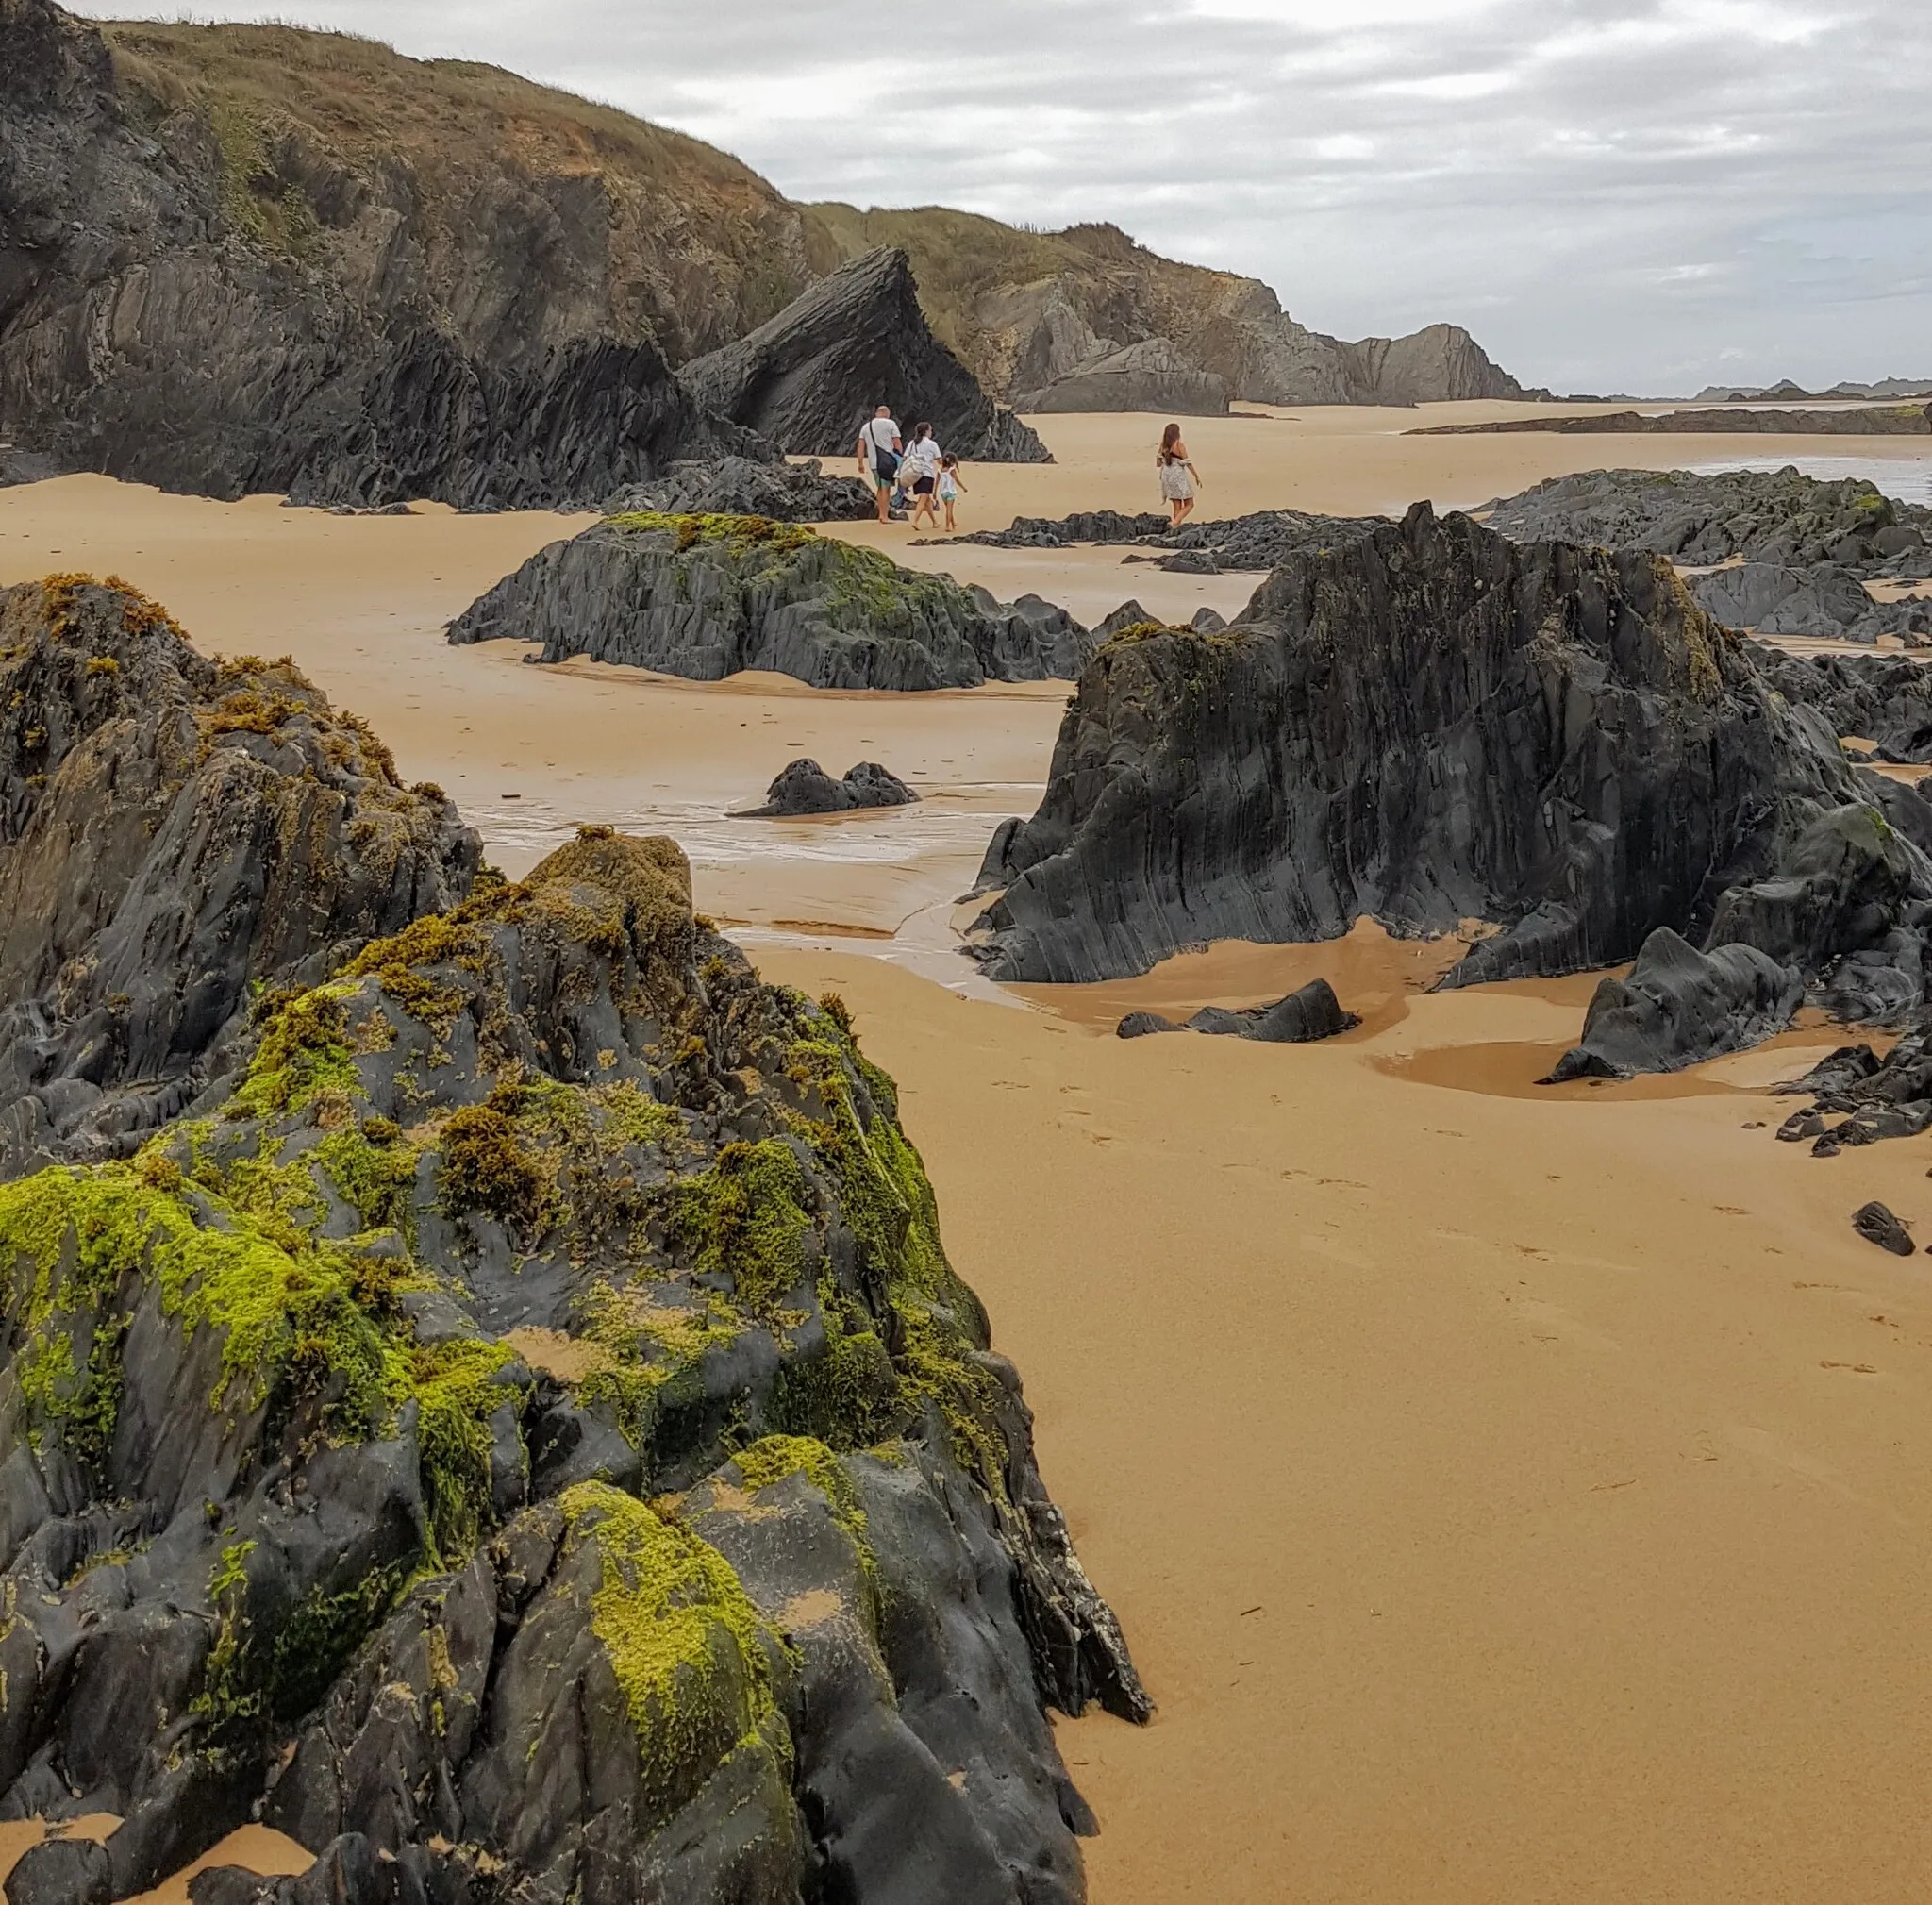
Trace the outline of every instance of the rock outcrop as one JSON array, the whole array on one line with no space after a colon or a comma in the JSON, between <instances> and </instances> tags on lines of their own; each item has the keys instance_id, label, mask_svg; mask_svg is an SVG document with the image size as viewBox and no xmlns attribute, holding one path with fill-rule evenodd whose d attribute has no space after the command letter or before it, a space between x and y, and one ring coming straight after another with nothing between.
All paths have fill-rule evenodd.
<instances>
[{"instance_id":1,"label":"rock outcrop","mask_svg":"<svg viewBox=\"0 0 1932 1905\"><path fill-rule=\"evenodd\" d=\"M1759 670L1788 700L1816 709L1836 735L1870 742L1883 761L1923 765L1932 760L1932 675L1924 663L1898 655L1796 655L1761 643L1755 658Z\"/></svg>"},{"instance_id":2,"label":"rock outcrop","mask_svg":"<svg viewBox=\"0 0 1932 1905\"><path fill-rule=\"evenodd\" d=\"M1267 572L1293 554L1352 540L1387 525L1387 519L1328 517L1291 510L1262 511L1239 518L1189 522L1175 528L1166 515L1100 510L1057 519L1017 518L1007 529L977 531L947 541L1011 548L1058 548L1087 543L1116 544L1166 553L1158 559L1164 569L1212 564L1204 572L1249 571Z\"/></svg>"},{"instance_id":3,"label":"rock outcrop","mask_svg":"<svg viewBox=\"0 0 1932 1905\"><path fill-rule=\"evenodd\" d=\"M1932 891L1925 858L1890 824L1815 716L1788 705L1758 674L1745 642L1709 620L1658 557L1514 543L1464 518L1438 519L1420 504L1402 524L1283 562L1233 627L1208 635L1148 625L1120 633L1096 651L1065 717L1040 811L996 835L981 881L1003 892L982 916L972 950L1002 979L1081 980L1138 972L1184 946L1224 937L1270 942L1336 937L1367 913L1400 934L1445 932L1474 917L1504 928L1472 947L1446 983L1574 971L1632 958L1660 926L1706 946L1741 941L1814 978L1847 956L1875 949Z\"/></svg>"},{"instance_id":4,"label":"rock outcrop","mask_svg":"<svg viewBox=\"0 0 1932 1905\"><path fill-rule=\"evenodd\" d=\"M1916 647L1932 636L1932 601L1874 599L1866 583L1932 577L1932 510L1896 502L1864 480L1820 481L1790 468L1769 473L1593 472L1548 481L1479 512L1490 526L1519 541L1558 540L1656 551L1686 568L1692 593L1720 622L1769 635L1798 635L1875 643L1880 634L1896 634Z\"/></svg>"},{"instance_id":5,"label":"rock outcrop","mask_svg":"<svg viewBox=\"0 0 1932 1905\"><path fill-rule=\"evenodd\" d=\"M1085 630L1059 610L1032 596L1003 606L982 590L964 590L947 577L902 570L882 554L794 526L751 518L662 515L644 512L617 517L541 551L449 625L455 643L507 638L542 644L541 661L558 661L576 655L709 681L750 668L791 674L815 687L914 691L1076 675L1091 648Z\"/></svg>"},{"instance_id":6,"label":"rock outcrop","mask_svg":"<svg viewBox=\"0 0 1932 1905\"><path fill-rule=\"evenodd\" d=\"M851 476L825 476L815 458L801 463L756 461L737 455L715 460L675 462L651 483L620 492L601 505L606 516L646 511L672 514L755 517L775 522L805 523L857 520L874 515L876 498L870 485Z\"/></svg>"},{"instance_id":7,"label":"rock outcrop","mask_svg":"<svg viewBox=\"0 0 1932 1905\"><path fill-rule=\"evenodd\" d=\"M905 252L885 248L858 259L814 286L757 330L684 366L678 379L694 403L770 440L788 455L853 456L861 426L885 403L906 429L928 421L944 449L974 460L1044 462L1052 460L1035 433L988 397L966 368L934 336L919 305L917 289Z\"/></svg>"},{"instance_id":8,"label":"rock outcrop","mask_svg":"<svg viewBox=\"0 0 1932 1905\"><path fill-rule=\"evenodd\" d=\"M1606 978L1591 1002L1579 1044L1564 1055L1545 1082L1672 1071L1755 1044L1785 1028L1805 998L1804 975L1748 944L1724 944L1703 954L1669 927L1659 927L1646 939L1626 978Z\"/></svg>"},{"instance_id":9,"label":"rock outcrop","mask_svg":"<svg viewBox=\"0 0 1932 1905\"><path fill-rule=\"evenodd\" d=\"M1043 1707L1149 1713L1121 1635L1041 1483L1018 1379L944 1255L933 1195L886 1077L862 1058L841 1004L769 987L691 908L689 868L675 844L586 829L517 884L468 878L475 847L438 795L393 791L374 752L288 677L248 669L225 678L125 592L55 589L8 596L14 683L45 718L7 739L8 971L23 1003L44 974L83 1000L110 983L117 927L145 894L144 966L118 1021L130 1062L165 1061L224 1023L230 970L270 980L226 1058L141 1142L43 1168L16 1150L0 1187L0 1806L8 1816L110 1811L122 1820L99 1852L37 1854L22 1889L72 1902L141 1893L253 1817L320 1855L303 1880L245 1882L231 1868L197 1881L196 1899L355 1905L465 1897L791 1905L802 1896L1072 1905L1084 1896L1075 1835L1093 1825L1056 1749ZM274 823L244 839L208 831L230 807ZM60 873L61 850L92 868L102 894ZM258 861L289 877L253 903ZM19 1129L19 1079L0 1111Z\"/></svg>"},{"instance_id":10,"label":"rock outcrop","mask_svg":"<svg viewBox=\"0 0 1932 1905\"><path fill-rule=\"evenodd\" d=\"M321 978L343 949L464 897L477 867L478 843L437 788L403 789L386 749L352 718L341 717L289 663L209 660L194 653L162 610L123 586L65 576L0 592L0 1172L55 1159L124 1157L195 1095L246 1026L252 1000L280 985Z\"/></svg>"},{"instance_id":11,"label":"rock outcrop","mask_svg":"<svg viewBox=\"0 0 1932 1905\"><path fill-rule=\"evenodd\" d=\"M876 762L860 762L836 779L810 758L801 758L789 763L771 783L763 805L736 816L747 818L793 817L899 807L916 802L919 797L905 782Z\"/></svg>"},{"instance_id":12,"label":"rock outcrop","mask_svg":"<svg viewBox=\"0 0 1932 1905\"><path fill-rule=\"evenodd\" d=\"M187 92L137 60L118 74L99 32L43 0L6 0L0 10L0 417L27 473L81 469L220 497L283 491L305 502L371 506L423 496L467 508L585 507L681 458L772 453L746 433L704 414L682 391L648 331L562 321L543 293L547 283L564 299L555 260L517 287L530 306L522 323L456 326L413 251L410 216L370 200L412 199L408 174L370 176L334 162L291 124L276 142L238 106ZM541 195L526 190L519 202L500 193L479 244L508 253L476 271L519 276ZM385 262L362 254L383 233Z\"/></svg>"},{"instance_id":13,"label":"rock outcrop","mask_svg":"<svg viewBox=\"0 0 1932 1905\"><path fill-rule=\"evenodd\" d=\"M1438 324L1407 337L1349 343L1310 330L1282 311L1276 293L1258 280L1161 258L1109 224L1080 224L1054 233L1014 228L988 218L941 208L858 210L849 206L821 203L808 209L834 246L849 259L884 244L908 250L933 326L993 394L1022 409L1092 408L1092 389L1075 403L1055 393L1088 382L1090 368L1115 353L1150 343L1184 367L1185 389L1201 392L1204 379L1219 379L1230 398L1282 404L1413 403L1472 398L1515 398L1531 394L1494 364L1460 327ZM1115 378L1113 394L1126 401L1141 396Z\"/></svg>"},{"instance_id":14,"label":"rock outcrop","mask_svg":"<svg viewBox=\"0 0 1932 1905\"><path fill-rule=\"evenodd\" d=\"M1884 1203L1874 1200L1860 1207L1852 1216L1853 1228L1860 1236L1894 1255L1907 1257L1914 1255L1917 1247L1904 1223Z\"/></svg>"},{"instance_id":15,"label":"rock outcrop","mask_svg":"<svg viewBox=\"0 0 1932 1905\"><path fill-rule=\"evenodd\" d=\"M1875 575L1908 576L1918 557L1932 550L1932 510L1897 502L1863 479L1820 481L1789 467L1776 472L1595 471L1547 480L1515 496L1492 502L1476 513L1489 527L1520 542L1563 541L1597 546L1651 550L1692 569L1739 561L1800 570L1829 561Z\"/></svg>"},{"instance_id":16,"label":"rock outcrop","mask_svg":"<svg viewBox=\"0 0 1932 1905\"><path fill-rule=\"evenodd\" d=\"M1358 1017L1343 1010L1327 979L1318 978L1270 1005L1240 1010L1206 1007L1179 1025L1153 1012L1140 1011L1123 1017L1116 1028L1118 1037L1126 1039L1158 1033L1188 1031L1277 1044L1307 1044L1336 1036L1360 1024Z\"/></svg>"}]
</instances>

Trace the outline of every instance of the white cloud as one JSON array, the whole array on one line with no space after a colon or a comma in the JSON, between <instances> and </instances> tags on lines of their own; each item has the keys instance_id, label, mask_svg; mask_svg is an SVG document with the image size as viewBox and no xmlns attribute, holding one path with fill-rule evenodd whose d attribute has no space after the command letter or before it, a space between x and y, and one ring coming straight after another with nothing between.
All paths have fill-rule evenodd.
<instances>
[{"instance_id":1,"label":"white cloud","mask_svg":"<svg viewBox=\"0 0 1932 1905\"><path fill-rule=\"evenodd\" d=\"M1687 382L1932 373L1932 8L1906 0L986 0L924 10L870 0L741 0L675 9L619 0L302 0L302 18L387 39L408 53L485 58L680 126L733 150L794 196L957 205L1042 226L1110 218L1158 250L1265 276L1304 321L1351 336L1461 320L1524 379L1565 387L1665 390ZM203 0L198 15L284 15L289 0ZM144 11L178 18L180 0L151 0Z\"/></svg>"}]
</instances>

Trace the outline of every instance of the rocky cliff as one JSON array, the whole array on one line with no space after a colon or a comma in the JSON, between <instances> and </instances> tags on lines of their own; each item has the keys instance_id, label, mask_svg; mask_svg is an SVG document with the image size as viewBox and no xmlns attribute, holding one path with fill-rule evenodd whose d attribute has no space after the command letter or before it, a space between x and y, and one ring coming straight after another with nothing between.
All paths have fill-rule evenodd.
<instances>
[{"instance_id":1,"label":"rocky cliff","mask_svg":"<svg viewBox=\"0 0 1932 1905\"><path fill-rule=\"evenodd\" d=\"M1160 258L1109 225L1081 225L1053 234L1018 230L992 220L939 208L859 211L846 205L822 204L806 208L830 244L849 258L884 243L907 249L935 328L992 393L1024 411L1130 408L1211 412L1228 399L1284 404L1408 404L1466 398L1513 398L1528 394L1458 327L1441 324L1403 338L1347 343L1308 329L1283 312L1275 292L1257 280ZM1124 364L1108 362L1134 350Z\"/></svg>"},{"instance_id":2,"label":"rocky cliff","mask_svg":"<svg viewBox=\"0 0 1932 1905\"><path fill-rule=\"evenodd\" d=\"M1448 931L1474 918L1499 928L1470 950L1449 982L1574 971L1631 958L1663 926L1702 944L1745 943L1816 976L1847 955L1875 947L1932 889L1932 869L1866 794L1823 723L1788 704L1759 674L1743 641L1712 622L1659 557L1512 543L1459 516L1439 521L1421 504L1405 520L1333 548L1290 555L1233 627L1209 635L1149 625L1119 633L1096 652L1064 720L1041 810L994 839L983 879L1005 890L981 918L975 952L1002 978L1076 981L1134 972L1186 945L1222 937L1303 941L1338 936L1366 913L1402 934Z\"/></svg>"},{"instance_id":3,"label":"rocky cliff","mask_svg":"<svg viewBox=\"0 0 1932 1905\"><path fill-rule=\"evenodd\" d=\"M16 1146L0 1189L0 1808L12 1817L113 1812L112 1835L28 1853L18 1897L99 1902L143 1891L255 1817L321 1855L299 1882L223 1871L196 1880L196 1898L357 1905L475 1898L795 1905L801 1897L1073 1905L1085 1895L1074 1835L1093 1827L1057 1751L1043 1708L1149 1713L1123 1642L1041 1483L1018 1379L945 1257L933 1195L886 1077L861 1057L842 1006L768 987L693 910L678 848L589 828L515 885L474 873L475 843L434 793L394 790L375 742L275 670L221 674L126 591L56 583L6 598L15 704L35 728L11 736L7 802L8 1008L64 1019L111 984L78 1077L147 1080L196 1048L209 1061L155 1117L44 1164ZM8 1128L45 1130L19 1110L31 1086L8 1076ZM62 875L62 845L100 880Z\"/></svg>"},{"instance_id":4,"label":"rocky cliff","mask_svg":"<svg viewBox=\"0 0 1932 1905\"><path fill-rule=\"evenodd\" d=\"M540 660L558 662L575 655L709 681L747 669L774 670L821 688L918 691L1077 675L1092 649L1087 631L1059 609L1034 596L1000 605L985 590L962 588L948 577L901 569L880 552L764 519L635 512L611 518L574 538L546 547L466 610L448 628L453 644L506 638L543 644Z\"/></svg>"},{"instance_id":5,"label":"rocky cliff","mask_svg":"<svg viewBox=\"0 0 1932 1905\"><path fill-rule=\"evenodd\" d=\"M698 406L762 435L788 454L853 455L861 426L885 403L908 433L918 422L930 422L942 447L972 460L1051 461L1040 438L1009 410L997 407L927 326L905 252L881 248L830 275L750 335L685 365L679 379Z\"/></svg>"},{"instance_id":6,"label":"rocky cliff","mask_svg":"<svg viewBox=\"0 0 1932 1905\"><path fill-rule=\"evenodd\" d=\"M38 0L0 0L0 422L30 471L85 469L223 497L284 491L304 501L379 504L421 495L466 507L588 505L678 459L732 451L771 455L736 427L707 416L683 393L647 327L633 323L629 337L579 323L541 292L569 276L564 259L545 247L541 190L499 193L488 178L461 215L473 259L433 269L425 221L460 215L445 201L426 211L408 170L315 143L298 114L255 116L232 94L190 86L131 36L117 64L97 30ZM281 34L259 49L295 60L328 37ZM175 40L164 34L151 51L160 60Z\"/></svg>"}]
</instances>

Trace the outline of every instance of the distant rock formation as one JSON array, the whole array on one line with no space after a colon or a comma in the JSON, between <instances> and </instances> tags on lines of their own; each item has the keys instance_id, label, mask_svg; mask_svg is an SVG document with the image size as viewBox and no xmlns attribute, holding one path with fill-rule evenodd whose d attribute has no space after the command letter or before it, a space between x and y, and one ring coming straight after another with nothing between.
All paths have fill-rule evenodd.
<instances>
[{"instance_id":1,"label":"distant rock formation","mask_svg":"<svg viewBox=\"0 0 1932 1905\"><path fill-rule=\"evenodd\" d=\"M1285 560L1233 627L1208 635L1155 627L1126 630L1097 649L1064 719L1046 795L1034 817L996 834L981 882L1004 890L979 920L971 948L997 978L1077 981L1130 974L1202 940L1303 941L1338 936L1365 914L1404 934L1450 931L1474 917L1502 928L1471 947L1446 983L1574 971L1633 958L1660 926L1704 946L1742 942L1815 978L1851 954L1881 947L1915 898L1932 897L1932 864L1890 825L1815 716L1786 704L1757 671L1748 644L1709 619L1657 556L1513 543L1460 516L1440 520L1420 504L1401 525Z\"/></svg>"},{"instance_id":2,"label":"distant rock formation","mask_svg":"<svg viewBox=\"0 0 1932 1905\"><path fill-rule=\"evenodd\" d=\"M896 776L875 762L859 762L836 780L812 759L802 757L789 763L771 783L764 804L734 817L750 818L796 817L898 807L917 802L919 795Z\"/></svg>"},{"instance_id":3,"label":"distant rock formation","mask_svg":"<svg viewBox=\"0 0 1932 1905\"><path fill-rule=\"evenodd\" d=\"M1109 510L1054 519L1016 518L1008 529L976 531L946 541L1008 548L1058 548L1088 543L1127 545L1166 552L1158 566L1198 573L1271 570L1291 554L1357 538L1387 525L1387 518L1346 518L1313 515L1292 510L1262 511L1240 518L1188 522L1176 529L1167 516L1152 513L1130 516ZM1188 558L1206 560L1206 569Z\"/></svg>"},{"instance_id":4,"label":"distant rock formation","mask_svg":"<svg viewBox=\"0 0 1932 1905\"><path fill-rule=\"evenodd\" d=\"M1891 377L1870 383L1842 381L1824 391L1808 391L1789 378L1768 387L1711 385L1701 391L1690 400L1696 403L1730 403L1821 401L1861 401L1932 397L1932 379L1914 379Z\"/></svg>"},{"instance_id":5,"label":"distant rock formation","mask_svg":"<svg viewBox=\"0 0 1932 1905\"><path fill-rule=\"evenodd\" d=\"M1516 399L1532 393L1497 367L1461 327L1440 324L1402 338L1345 342L1310 330L1283 312L1274 292L1257 280L1172 263L1145 252L1108 227L1078 227L1034 241L1065 253L1060 270L1031 282L986 289L955 323L979 341L982 373L1024 412L1113 409L1192 414L1219 412L1229 399L1272 404L1413 404L1479 398Z\"/></svg>"},{"instance_id":6,"label":"distant rock formation","mask_svg":"<svg viewBox=\"0 0 1932 1905\"><path fill-rule=\"evenodd\" d=\"M789 455L852 456L863 423L884 403L908 432L917 422L930 422L943 448L975 460L1044 462L1052 460L1038 437L1010 412L994 406L963 365L933 335L919 304L916 287L904 251L883 248L851 262L819 283L750 335L686 364L678 377L694 404L762 435Z\"/></svg>"},{"instance_id":7,"label":"distant rock formation","mask_svg":"<svg viewBox=\"0 0 1932 1905\"><path fill-rule=\"evenodd\" d=\"M1030 596L1009 606L943 577L901 569L876 551L762 519L638 513L611 518L574 539L548 545L469 608L448 628L455 644L507 638L542 644L541 660L555 662L576 655L710 681L747 669L774 669L822 688L914 691L1076 675L1092 647L1085 630L1061 610Z\"/></svg>"},{"instance_id":8,"label":"distant rock formation","mask_svg":"<svg viewBox=\"0 0 1932 1905\"><path fill-rule=\"evenodd\" d=\"M1655 412L1625 411L1543 415L1490 422L1433 426L1407 432L1417 436L1484 435L1540 432L1568 435L1627 434L1739 434L1861 436L1932 436L1932 407L1908 404L1857 409L1683 409Z\"/></svg>"},{"instance_id":9,"label":"distant rock formation","mask_svg":"<svg viewBox=\"0 0 1932 1905\"><path fill-rule=\"evenodd\" d=\"M1020 395L1015 408L1034 413L1132 411L1164 412L1179 415L1218 415L1228 409L1228 387L1222 377L1200 368L1169 340L1158 338L1108 349L1083 359L1044 389Z\"/></svg>"}]
</instances>

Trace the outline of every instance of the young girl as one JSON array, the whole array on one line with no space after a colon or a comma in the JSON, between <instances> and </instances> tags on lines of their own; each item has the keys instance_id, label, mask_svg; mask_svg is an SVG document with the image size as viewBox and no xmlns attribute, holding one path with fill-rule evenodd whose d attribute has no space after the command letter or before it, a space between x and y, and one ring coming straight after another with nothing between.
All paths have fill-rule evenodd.
<instances>
[{"instance_id":1,"label":"young girl","mask_svg":"<svg viewBox=\"0 0 1932 1905\"><path fill-rule=\"evenodd\" d=\"M943 507L945 531L949 534L956 532L955 508L957 497L967 489L958 476L958 458L951 453L942 457L937 489L938 497Z\"/></svg>"}]
</instances>

